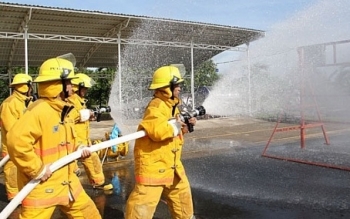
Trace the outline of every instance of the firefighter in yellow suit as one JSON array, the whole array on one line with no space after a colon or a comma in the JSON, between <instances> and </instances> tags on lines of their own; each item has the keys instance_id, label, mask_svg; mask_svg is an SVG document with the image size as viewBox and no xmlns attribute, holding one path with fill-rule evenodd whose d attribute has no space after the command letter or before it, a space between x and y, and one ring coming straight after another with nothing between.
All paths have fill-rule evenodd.
<instances>
[{"instance_id":1,"label":"firefighter in yellow suit","mask_svg":"<svg viewBox=\"0 0 350 219\"><path fill-rule=\"evenodd\" d=\"M166 201L173 219L189 219L194 218L193 213L194 213L190 185L183 166L181 159L182 148L184 143L183 138L183 134L188 132L188 128L185 123L181 122L178 118L179 111L178 106L180 102L179 96L181 89L180 84L183 80L177 67L171 66L163 66L155 71L149 89L154 91L154 96L148 105L145 111L144 116L137 129L146 131L146 136L135 140L134 152L135 174L135 186L128 199L124 215L126 219L152 219L157 205L162 195ZM196 118L190 118L190 123L195 125Z\"/></svg>"},{"instance_id":2,"label":"firefighter in yellow suit","mask_svg":"<svg viewBox=\"0 0 350 219\"><path fill-rule=\"evenodd\" d=\"M86 105L87 99L84 99L88 89L92 87L95 83L95 81L87 75L83 73L77 73L75 79L72 79L72 84L74 93L67 98L68 102L74 105L75 110L79 111L83 109L87 109ZM88 178L93 186L97 188L105 190L109 190L113 189L112 184L105 183L105 177L103 171L102 165L98 155L95 151L90 157L82 160L83 165ZM77 134L77 147L84 146L89 146L91 145L89 137L90 135L90 128L89 119L93 117L93 112L90 116L90 118L85 121L81 122L81 120L76 121L75 129Z\"/></svg>"},{"instance_id":3,"label":"firefighter in yellow suit","mask_svg":"<svg viewBox=\"0 0 350 219\"><path fill-rule=\"evenodd\" d=\"M8 144L8 151L11 159L17 167L18 171L18 185L20 189L32 179L38 179L42 182L36 186L27 196L22 202L20 219L47 218L51 218L56 206L70 218L90 218L97 219L101 218L99 212L91 198L87 195L74 171L75 163L73 162L52 173L50 169L50 164L71 153L75 148L75 140L76 134L74 128L74 119L77 115L72 115L73 106L67 103L64 99L72 94L71 84L70 80L74 78L74 66L70 61L60 58L52 58L44 61L39 70L39 76L33 81L38 83L38 91L39 99L29 106L26 112L17 122L7 134ZM81 149L82 153L82 157L88 157L91 153L87 150Z\"/></svg>"},{"instance_id":4,"label":"firefighter in yellow suit","mask_svg":"<svg viewBox=\"0 0 350 219\"><path fill-rule=\"evenodd\" d=\"M4 157L8 154L6 134L12 127L20 117L22 117L28 106L28 105L32 103L31 90L32 92L32 76L22 73L15 74L15 76L10 86L13 90L11 95L6 99L3 102L0 107L1 131L1 141L2 157ZM12 200L18 192L17 179L17 169L13 162L10 159L4 166L4 176L5 186L7 194L8 200Z\"/></svg>"}]
</instances>

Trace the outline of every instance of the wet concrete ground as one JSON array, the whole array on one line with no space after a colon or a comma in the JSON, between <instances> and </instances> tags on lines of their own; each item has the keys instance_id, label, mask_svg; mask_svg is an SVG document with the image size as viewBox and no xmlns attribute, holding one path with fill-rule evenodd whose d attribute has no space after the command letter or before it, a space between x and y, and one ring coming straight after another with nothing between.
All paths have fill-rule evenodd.
<instances>
[{"instance_id":1,"label":"wet concrete ground","mask_svg":"<svg viewBox=\"0 0 350 219\"><path fill-rule=\"evenodd\" d=\"M186 142L183 156L183 160L192 189L196 217L200 219L223 219L240 218L245 219L284 218L288 219L301 218L316 219L329 218L350 218L350 172L345 170L350 167L350 151L349 124L326 124L327 133L331 144L326 146L320 127L307 130L306 148L300 149L300 131L292 131L275 134L273 140L267 150L267 154L307 161L310 165L262 157L262 153L276 123L247 118L217 118L219 119L199 120L194 132L185 136ZM120 182L121 191L110 191L92 190L84 174L80 177L86 190L95 202L104 218L109 219L123 218L123 211L127 198L133 187L133 164L131 151L125 158L118 161L104 164L104 170L107 180L114 182L117 175ZM114 121L106 121L92 124L92 138L102 138L105 131L110 131ZM161 201L153 218L164 219L171 218L167 210L166 202ZM132 133L136 127L135 122L131 122L123 127L124 134ZM2 184L0 188L0 208L5 206L5 192ZM315 163L330 164L339 169L316 166ZM53 218L66 218L57 210ZM288 127L292 124L281 124Z\"/></svg>"}]
</instances>

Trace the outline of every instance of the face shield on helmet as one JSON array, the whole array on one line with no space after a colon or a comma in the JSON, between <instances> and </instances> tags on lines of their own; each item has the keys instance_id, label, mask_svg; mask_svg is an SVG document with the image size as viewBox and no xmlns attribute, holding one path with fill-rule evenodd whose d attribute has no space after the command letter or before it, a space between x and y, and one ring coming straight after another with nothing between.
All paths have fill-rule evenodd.
<instances>
[{"instance_id":1,"label":"face shield on helmet","mask_svg":"<svg viewBox=\"0 0 350 219\"><path fill-rule=\"evenodd\" d=\"M174 86L174 85L182 83L184 80L182 77L178 68L173 66L164 66L159 68L154 72L151 85L150 85L149 89L152 90L169 86Z\"/></svg>"},{"instance_id":2,"label":"face shield on helmet","mask_svg":"<svg viewBox=\"0 0 350 219\"><path fill-rule=\"evenodd\" d=\"M61 58L52 58L45 61L41 66L39 70L39 76L33 81L38 83L38 93L40 97L56 97L63 91L65 92L65 96L67 96L66 86L64 81L76 78L74 74L74 68L73 64L69 61Z\"/></svg>"},{"instance_id":3,"label":"face shield on helmet","mask_svg":"<svg viewBox=\"0 0 350 219\"><path fill-rule=\"evenodd\" d=\"M32 81L33 81L31 76L23 73L20 73L16 74L12 82L9 87L13 88L19 92L22 93L27 93L30 89L32 85Z\"/></svg>"}]
</instances>

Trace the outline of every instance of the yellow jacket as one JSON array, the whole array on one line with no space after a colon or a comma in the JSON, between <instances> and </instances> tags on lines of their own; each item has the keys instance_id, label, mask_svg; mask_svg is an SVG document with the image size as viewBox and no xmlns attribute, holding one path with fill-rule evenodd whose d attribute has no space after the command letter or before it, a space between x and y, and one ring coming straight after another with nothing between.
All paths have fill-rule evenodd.
<instances>
[{"instance_id":1,"label":"yellow jacket","mask_svg":"<svg viewBox=\"0 0 350 219\"><path fill-rule=\"evenodd\" d=\"M12 94L7 98L4 100L0 107L1 131L1 141L2 155L4 158L7 154L7 140L6 135L8 131L9 131L19 118L23 115L27 108L26 103L26 101L30 101L29 102L28 106L31 102L31 98L28 97L15 90L14 90Z\"/></svg>"},{"instance_id":2,"label":"yellow jacket","mask_svg":"<svg viewBox=\"0 0 350 219\"><path fill-rule=\"evenodd\" d=\"M76 145L78 147L82 145L87 146L91 145L90 144L89 138L90 134L89 124L89 120L82 122L80 122L80 117L78 116L75 120L76 123L75 130L77 134ZM78 94L75 93L67 99L69 103L73 105L76 112L76 114L80 115L79 114L79 110L86 109L86 101L85 99L80 97Z\"/></svg>"},{"instance_id":3,"label":"yellow jacket","mask_svg":"<svg viewBox=\"0 0 350 219\"><path fill-rule=\"evenodd\" d=\"M74 117L68 113L71 106L65 102L58 99L46 98L38 100L32 104L24 114L7 134L8 142L8 151L12 161L14 162L18 169L18 185L20 189L31 180L37 177L44 169L45 165L52 163L73 152L75 147ZM35 206L46 207L56 205L65 205L69 203L69 193L75 199L83 189L78 177L73 173L75 164L73 161L72 163L61 168L52 174L48 180L37 185L22 202L22 206Z\"/></svg>"},{"instance_id":4,"label":"yellow jacket","mask_svg":"<svg viewBox=\"0 0 350 219\"><path fill-rule=\"evenodd\" d=\"M185 171L181 161L181 157L183 142L183 137L181 131L179 136L173 137L173 130L172 126L168 124L168 120L176 116L179 112L177 105L180 101L177 99L170 99L171 93L169 88L165 88L156 90L154 97L150 102L145 111L144 117L138 127L138 130L143 130L146 132L146 136L135 141L134 153L135 167L135 178L137 183L148 185L170 185L173 183L174 175L177 174L180 178L185 177Z\"/></svg>"}]
</instances>

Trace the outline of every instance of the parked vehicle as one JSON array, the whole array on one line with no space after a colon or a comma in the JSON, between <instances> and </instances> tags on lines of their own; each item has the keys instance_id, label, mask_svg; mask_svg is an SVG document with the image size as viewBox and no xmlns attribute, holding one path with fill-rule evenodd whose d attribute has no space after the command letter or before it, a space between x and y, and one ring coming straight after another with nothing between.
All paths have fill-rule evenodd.
<instances>
[{"instance_id":1,"label":"parked vehicle","mask_svg":"<svg viewBox=\"0 0 350 219\"><path fill-rule=\"evenodd\" d=\"M203 105L203 104L205 100L209 95L211 91L211 87L209 86L202 86L198 87L195 91L195 103L196 107L199 106Z\"/></svg>"},{"instance_id":2,"label":"parked vehicle","mask_svg":"<svg viewBox=\"0 0 350 219\"><path fill-rule=\"evenodd\" d=\"M205 99L209 96L211 87L207 86L199 86L195 91L194 95L195 103L195 107L201 106L204 102ZM192 109L193 102L192 98L192 94L190 92L186 92L181 94L182 105L187 108Z\"/></svg>"}]
</instances>

